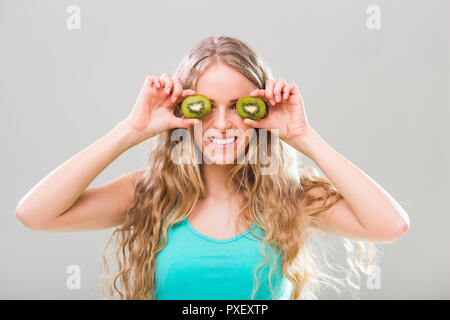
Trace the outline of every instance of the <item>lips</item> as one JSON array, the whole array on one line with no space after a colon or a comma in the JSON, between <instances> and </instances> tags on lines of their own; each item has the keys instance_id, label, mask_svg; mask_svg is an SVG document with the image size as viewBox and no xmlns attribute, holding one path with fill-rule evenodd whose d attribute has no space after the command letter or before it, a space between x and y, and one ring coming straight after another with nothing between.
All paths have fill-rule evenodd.
<instances>
[{"instance_id":1,"label":"lips","mask_svg":"<svg viewBox=\"0 0 450 320\"><path fill-rule=\"evenodd\" d=\"M237 136L235 135L227 135L229 136L223 135L212 135L206 138L209 138L207 139L213 138L220 139L224 139L233 138Z\"/></svg>"},{"instance_id":2,"label":"lips","mask_svg":"<svg viewBox=\"0 0 450 320\"><path fill-rule=\"evenodd\" d=\"M226 145L234 143L237 139L239 137L235 136L223 137L210 136L212 137L208 137L207 140L212 143L220 145Z\"/></svg>"}]
</instances>

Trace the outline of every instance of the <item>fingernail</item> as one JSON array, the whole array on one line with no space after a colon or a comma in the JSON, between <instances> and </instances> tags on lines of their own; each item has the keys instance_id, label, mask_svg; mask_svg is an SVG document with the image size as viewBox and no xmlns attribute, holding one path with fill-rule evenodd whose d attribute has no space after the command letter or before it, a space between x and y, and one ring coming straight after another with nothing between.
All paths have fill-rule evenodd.
<instances>
[{"instance_id":1,"label":"fingernail","mask_svg":"<svg viewBox=\"0 0 450 320\"><path fill-rule=\"evenodd\" d=\"M278 94L276 97L276 101L279 102L280 101L280 97Z\"/></svg>"}]
</instances>

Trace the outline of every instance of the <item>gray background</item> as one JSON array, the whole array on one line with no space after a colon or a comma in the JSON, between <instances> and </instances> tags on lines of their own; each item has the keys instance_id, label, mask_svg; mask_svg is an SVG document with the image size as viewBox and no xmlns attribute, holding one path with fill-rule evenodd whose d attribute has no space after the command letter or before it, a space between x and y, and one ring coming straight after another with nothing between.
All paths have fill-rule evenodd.
<instances>
[{"instance_id":1,"label":"gray background","mask_svg":"<svg viewBox=\"0 0 450 320\"><path fill-rule=\"evenodd\" d=\"M100 256L112 229L95 232L71 233L45 233L29 230L16 219L14 210L22 196L57 166L105 134L130 112L145 76L149 74L159 76L164 72L173 73L180 59L196 42L210 35L230 35L247 42L263 56L276 76L296 82L302 94L310 123L328 143L379 183L405 208L411 219L410 231L396 242L383 246L384 254L381 264L381 289L368 290L363 279L360 295L361 299L450 299L450 267L448 227L450 220L448 197L450 189L448 164L450 159L448 122L450 95L450 1L252 1L35 1L1 0L0 5L0 102L2 114L0 118L1 158L0 299L98 299L95 282L100 272ZM90 186L102 184L121 174L144 167L149 140L123 154L97 177ZM66 289L66 267L74 264L80 266L82 278L81 290ZM66 9L71 3L81 7L81 30L68 30ZM366 26L368 5L378 5L381 9L381 30L369 30ZM327 291L322 298L333 297Z\"/></svg>"}]
</instances>

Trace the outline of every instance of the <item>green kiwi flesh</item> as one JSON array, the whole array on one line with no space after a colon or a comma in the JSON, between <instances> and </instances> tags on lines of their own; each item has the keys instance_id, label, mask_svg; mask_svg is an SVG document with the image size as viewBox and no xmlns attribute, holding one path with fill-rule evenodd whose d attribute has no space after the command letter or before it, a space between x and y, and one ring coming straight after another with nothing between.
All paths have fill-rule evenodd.
<instances>
[{"instance_id":1,"label":"green kiwi flesh","mask_svg":"<svg viewBox=\"0 0 450 320\"><path fill-rule=\"evenodd\" d=\"M260 98L247 96L240 99L236 105L236 109L239 115L243 118L249 118L253 120L257 120L262 118L266 112L266 105L264 101Z\"/></svg>"},{"instance_id":2,"label":"green kiwi flesh","mask_svg":"<svg viewBox=\"0 0 450 320\"><path fill-rule=\"evenodd\" d=\"M181 105L181 110L185 118L195 118L202 119L210 112L211 108L211 104L208 98L202 95L198 94L197 95L187 96L183 101Z\"/></svg>"}]
</instances>

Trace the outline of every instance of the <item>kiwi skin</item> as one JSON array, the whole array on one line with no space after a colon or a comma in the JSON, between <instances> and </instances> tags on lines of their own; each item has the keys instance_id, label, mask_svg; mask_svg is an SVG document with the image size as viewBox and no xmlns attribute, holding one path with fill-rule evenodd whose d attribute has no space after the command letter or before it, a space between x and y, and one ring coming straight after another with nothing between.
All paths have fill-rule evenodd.
<instances>
[{"instance_id":1,"label":"kiwi skin","mask_svg":"<svg viewBox=\"0 0 450 320\"><path fill-rule=\"evenodd\" d=\"M200 94L188 96L181 102L181 112L185 118L193 118L202 119L210 112L211 108L211 104L209 99L205 96ZM198 110L191 109L194 104L200 109ZM199 103L202 106L198 106Z\"/></svg>"},{"instance_id":2,"label":"kiwi skin","mask_svg":"<svg viewBox=\"0 0 450 320\"><path fill-rule=\"evenodd\" d=\"M240 117L244 118L248 118L253 120L257 120L263 118L267 115L267 108L266 104L262 98L256 97L247 96L243 97L237 102L236 109ZM248 108L249 106L256 107L255 111L251 112Z\"/></svg>"}]
</instances>

